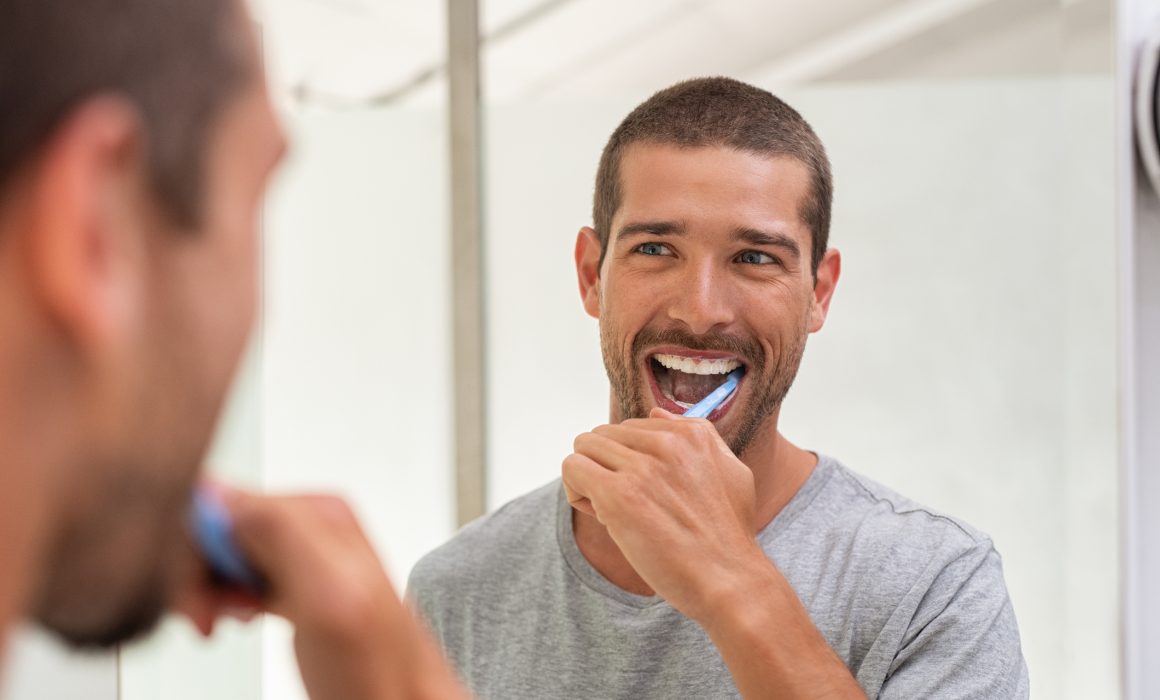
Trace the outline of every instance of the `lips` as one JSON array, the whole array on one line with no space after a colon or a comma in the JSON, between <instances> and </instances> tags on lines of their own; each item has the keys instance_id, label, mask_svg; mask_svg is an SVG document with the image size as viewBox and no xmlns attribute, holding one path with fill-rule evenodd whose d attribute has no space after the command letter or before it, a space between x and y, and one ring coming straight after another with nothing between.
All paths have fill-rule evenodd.
<instances>
[{"instance_id":1,"label":"lips","mask_svg":"<svg viewBox=\"0 0 1160 700\"><path fill-rule=\"evenodd\" d=\"M730 372L745 365L738 357L727 354L692 350L685 348L661 348L647 355L647 366L650 386L656 404L673 413L682 414L722 384ZM724 416L741 387L708 417L711 421Z\"/></svg>"}]
</instances>

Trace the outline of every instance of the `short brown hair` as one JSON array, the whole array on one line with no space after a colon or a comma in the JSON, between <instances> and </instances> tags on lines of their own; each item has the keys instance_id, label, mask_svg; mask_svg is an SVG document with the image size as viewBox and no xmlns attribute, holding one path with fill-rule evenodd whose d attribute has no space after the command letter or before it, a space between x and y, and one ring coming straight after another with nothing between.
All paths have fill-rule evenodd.
<instances>
[{"instance_id":1,"label":"short brown hair","mask_svg":"<svg viewBox=\"0 0 1160 700\"><path fill-rule=\"evenodd\" d=\"M236 0L0 0L0 187L7 187L15 173L35 156L69 114L92 97L109 94L129 100L138 111L143 124L148 172L154 193L167 214L181 227L197 226L204 186L204 152L215 118L231 96L252 78L257 68L249 54L241 4Z\"/></svg>"},{"instance_id":2,"label":"short brown hair","mask_svg":"<svg viewBox=\"0 0 1160 700\"><path fill-rule=\"evenodd\" d=\"M791 157L807 166L811 182L810 193L799 214L812 232L811 264L814 275L828 244L833 188L830 164L821 141L801 115L786 103L769 92L730 78L710 77L684 81L658 92L633 110L614 131L604 149L597 171L593 209L594 226L602 246L601 263L607 250L612 220L621 203L622 191L619 175L620 161L626 148L635 143L668 144L690 148L711 146L726 147L761 155Z\"/></svg>"}]
</instances>

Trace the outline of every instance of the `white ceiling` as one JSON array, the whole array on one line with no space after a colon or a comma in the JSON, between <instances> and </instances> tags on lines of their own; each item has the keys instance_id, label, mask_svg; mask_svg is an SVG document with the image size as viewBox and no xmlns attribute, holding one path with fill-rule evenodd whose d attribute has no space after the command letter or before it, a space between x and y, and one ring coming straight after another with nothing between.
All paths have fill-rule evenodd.
<instances>
[{"instance_id":1,"label":"white ceiling","mask_svg":"<svg viewBox=\"0 0 1160 700\"><path fill-rule=\"evenodd\" d=\"M1111 69L1111 0L481 0L484 90L488 100L497 102L535 99L580 100L617 94L647 92L690 75L731 74L773 85L832 81L959 78L1074 73L1105 73ZM335 105L364 103L429 104L443 99L443 60L446 48L444 0L251 0L261 26L275 82L292 93Z\"/></svg>"}]
</instances>

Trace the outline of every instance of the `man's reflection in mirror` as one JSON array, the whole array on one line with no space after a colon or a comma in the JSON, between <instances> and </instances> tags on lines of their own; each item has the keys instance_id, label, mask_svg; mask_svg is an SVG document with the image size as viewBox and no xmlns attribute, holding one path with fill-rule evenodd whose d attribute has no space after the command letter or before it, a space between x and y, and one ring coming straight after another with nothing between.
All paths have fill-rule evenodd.
<instances>
[{"instance_id":1,"label":"man's reflection in mirror","mask_svg":"<svg viewBox=\"0 0 1160 700\"><path fill-rule=\"evenodd\" d=\"M828 243L833 185L829 162L820 139L796 111L769 92L726 78L685 81L653 95L624 119L606 144L596 177L592 226L579 230L574 256L583 310L597 320L611 395L608 423L577 437L559 479L479 520L421 561L412 574L409 592L471 689L481 698L726 698L731 697L1026 698L1028 675L998 553L987 536L953 517L934 512L863 476L824 452L797 447L777 429L782 408L811 334L822 330L841 274L841 256ZM680 416L739 368L745 372L736 392L704 420Z\"/></svg>"}]
</instances>

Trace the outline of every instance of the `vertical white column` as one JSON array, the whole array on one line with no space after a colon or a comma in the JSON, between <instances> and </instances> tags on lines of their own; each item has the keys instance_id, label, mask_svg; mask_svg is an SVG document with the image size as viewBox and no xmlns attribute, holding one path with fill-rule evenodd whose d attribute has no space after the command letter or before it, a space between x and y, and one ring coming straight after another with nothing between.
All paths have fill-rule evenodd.
<instances>
[{"instance_id":1,"label":"vertical white column","mask_svg":"<svg viewBox=\"0 0 1160 700\"><path fill-rule=\"evenodd\" d=\"M454 354L454 400L457 521L460 526L483 514L486 507L486 453L483 269L482 253L480 88L478 0L448 0L448 68L450 144L453 332Z\"/></svg>"},{"instance_id":2,"label":"vertical white column","mask_svg":"<svg viewBox=\"0 0 1160 700\"><path fill-rule=\"evenodd\" d=\"M1132 103L1135 89L1152 89L1133 85L1137 59L1144 36L1160 30L1160 0L1121 0L1117 4L1117 83L1118 229L1120 245L1121 441L1122 446L1123 660L1125 696L1130 700L1160 697L1160 200L1139 168L1134 138Z\"/></svg>"}]
</instances>

